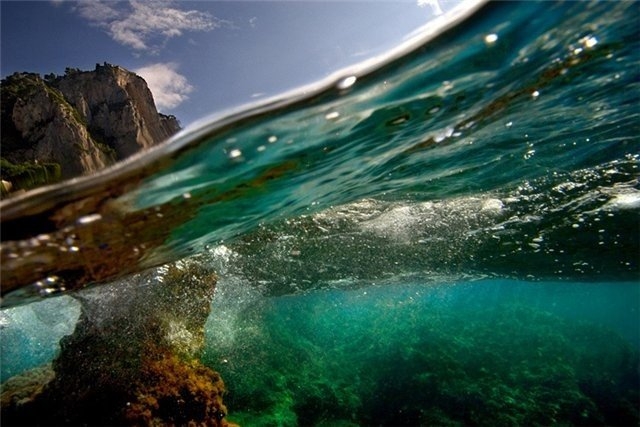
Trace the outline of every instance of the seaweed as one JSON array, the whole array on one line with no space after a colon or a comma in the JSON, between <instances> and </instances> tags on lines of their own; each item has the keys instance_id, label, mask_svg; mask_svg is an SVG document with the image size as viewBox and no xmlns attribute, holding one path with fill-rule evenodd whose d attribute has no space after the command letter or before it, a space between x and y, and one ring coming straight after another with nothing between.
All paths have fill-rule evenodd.
<instances>
[{"instance_id":1,"label":"seaweed","mask_svg":"<svg viewBox=\"0 0 640 427\"><path fill-rule=\"evenodd\" d=\"M141 369L141 374L135 388L134 398L126 403L125 418L129 425L146 425L150 426L179 425L223 426L228 424L224 421L227 411L221 399L225 389L219 374L206 367L196 360L185 361L174 354L157 350L148 352L155 356L144 362Z\"/></svg>"},{"instance_id":2,"label":"seaweed","mask_svg":"<svg viewBox=\"0 0 640 427\"><path fill-rule=\"evenodd\" d=\"M330 298L298 297L296 303L274 298L243 312L235 340L239 347L214 345L204 353L205 364L218 365L229 389L226 402L234 408L233 420L249 425L397 425L636 425L640 419L637 404L639 393L638 352L623 338L611 330L596 324L572 320L518 304L450 310L433 304L401 304L394 300L372 304L351 300L340 303ZM209 331L210 339L215 340L215 331Z\"/></svg>"}]
</instances>

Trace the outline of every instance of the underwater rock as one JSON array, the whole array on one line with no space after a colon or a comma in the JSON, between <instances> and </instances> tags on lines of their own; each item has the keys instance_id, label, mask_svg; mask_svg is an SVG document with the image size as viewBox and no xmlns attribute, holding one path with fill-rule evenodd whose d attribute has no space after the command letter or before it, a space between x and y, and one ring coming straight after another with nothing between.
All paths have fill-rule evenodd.
<instances>
[{"instance_id":1,"label":"underwater rock","mask_svg":"<svg viewBox=\"0 0 640 427\"><path fill-rule=\"evenodd\" d=\"M160 353L159 357L144 362L141 371L140 381L136 384L136 391L134 400L127 403L125 418L132 425L189 425L194 424L206 426L218 426L229 425L224 419L227 411L222 402L222 395L225 390L224 384L219 374L204 366L197 360L185 361L173 354L164 354Z\"/></svg>"},{"instance_id":2,"label":"underwater rock","mask_svg":"<svg viewBox=\"0 0 640 427\"><path fill-rule=\"evenodd\" d=\"M75 297L81 301L82 311L74 333L62 339L60 356L52 363L55 376L33 399L8 401L2 408L3 425L180 425L227 426L226 409L222 402L224 384L217 373L201 364L197 359L204 343L204 328L217 278L202 262L184 261L145 272L123 281L78 293Z\"/></svg>"},{"instance_id":3,"label":"underwater rock","mask_svg":"<svg viewBox=\"0 0 640 427\"><path fill-rule=\"evenodd\" d=\"M2 408L18 407L27 403L35 399L42 391L44 386L54 379L55 374L50 363L40 367L34 368L13 377L2 384L2 391L0 397L0 403Z\"/></svg>"}]
</instances>

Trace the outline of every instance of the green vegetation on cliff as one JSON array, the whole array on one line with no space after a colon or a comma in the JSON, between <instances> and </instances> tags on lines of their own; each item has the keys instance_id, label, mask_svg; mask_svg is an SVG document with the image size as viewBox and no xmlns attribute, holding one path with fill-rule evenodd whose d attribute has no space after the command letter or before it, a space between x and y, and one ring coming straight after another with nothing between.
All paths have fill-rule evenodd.
<instances>
[{"instance_id":1,"label":"green vegetation on cliff","mask_svg":"<svg viewBox=\"0 0 640 427\"><path fill-rule=\"evenodd\" d=\"M14 164L3 158L0 158L0 176L3 180L11 183L13 191L20 190L28 190L36 187L54 183L60 181L61 177L61 168L59 164L55 163L33 163L27 162ZM5 195L5 190L3 185L3 195Z\"/></svg>"},{"instance_id":2,"label":"green vegetation on cliff","mask_svg":"<svg viewBox=\"0 0 640 427\"><path fill-rule=\"evenodd\" d=\"M17 129L13 121L12 111L17 100L32 95L37 91L39 78L38 74L28 73L16 73L1 81L0 119L1 118L2 141L1 145L3 156L8 152L21 148L26 143Z\"/></svg>"}]
</instances>

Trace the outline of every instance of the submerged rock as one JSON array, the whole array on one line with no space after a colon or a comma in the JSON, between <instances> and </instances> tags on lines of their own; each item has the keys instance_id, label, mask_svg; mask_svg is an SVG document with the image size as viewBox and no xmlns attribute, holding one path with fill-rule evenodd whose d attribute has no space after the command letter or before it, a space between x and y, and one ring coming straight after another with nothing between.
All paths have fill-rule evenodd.
<instances>
[{"instance_id":1,"label":"submerged rock","mask_svg":"<svg viewBox=\"0 0 640 427\"><path fill-rule=\"evenodd\" d=\"M0 397L0 401L2 409L9 408L16 408L21 406L36 399L38 395L42 393L44 386L51 381L56 376L50 363L42 366L31 369L18 375L12 377L2 384L2 391Z\"/></svg>"},{"instance_id":2,"label":"submerged rock","mask_svg":"<svg viewBox=\"0 0 640 427\"><path fill-rule=\"evenodd\" d=\"M61 353L53 363L55 377L45 386L23 399L3 399L2 416L4 425L181 425L228 426L225 418L227 411L222 401L225 388L220 375L199 362L198 357L204 343L204 325L209 313L211 301L217 278L200 263L182 261L168 267L146 272L114 284L84 291L76 296L82 302L82 311L74 333L61 340Z\"/></svg>"},{"instance_id":3,"label":"submerged rock","mask_svg":"<svg viewBox=\"0 0 640 427\"><path fill-rule=\"evenodd\" d=\"M140 379L136 384L135 394L134 398L126 403L125 418L130 425L188 425L219 426L228 425L224 419L227 412L226 408L222 402L222 396L225 390L224 384L218 373L203 365L197 359L186 361L173 354L159 352L156 357L144 360L142 365Z\"/></svg>"}]
</instances>

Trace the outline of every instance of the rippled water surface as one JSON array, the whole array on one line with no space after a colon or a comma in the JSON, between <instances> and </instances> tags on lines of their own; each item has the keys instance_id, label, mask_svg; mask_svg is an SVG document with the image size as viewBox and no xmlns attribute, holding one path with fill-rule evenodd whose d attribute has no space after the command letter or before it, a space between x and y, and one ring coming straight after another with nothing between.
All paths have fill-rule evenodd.
<instances>
[{"instance_id":1,"label":"rippled water surface","mask_svg":"<svg viewBox=\"0 0 640 427\"><path fill-rule=\"evenodd\" d=\"M231 115L178 137L170 146L62 196L54 192L4 206L2 256L3 280L13 292L6 295L2 321L3 349L11 342L11 353L3 351L3 380L52 359L60 337L70 332L81 308L75 299L65 296L25 305L34 298L131 273L197 253L193 261L216 271L219 279L207 325L203 362L220 372L228 387L229 418L247 425L463 425L638 424L639 281L640 47L638 2L499 2L486 5L461 24L379 68L339 79L329 87ZM87 291L107 294L163 281L163 267Z\"/></svg>"}]
</instances>

